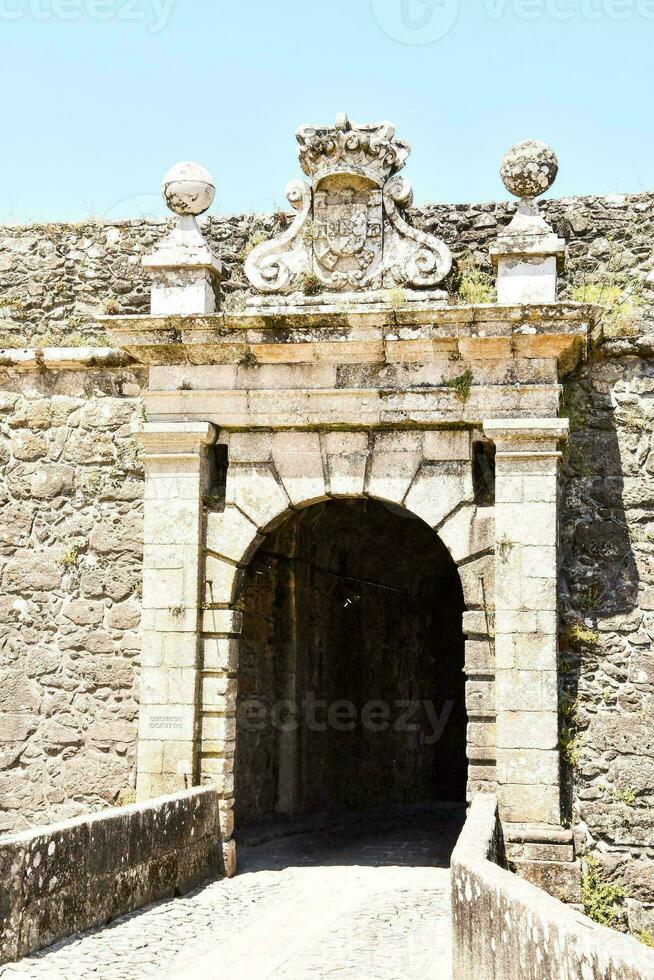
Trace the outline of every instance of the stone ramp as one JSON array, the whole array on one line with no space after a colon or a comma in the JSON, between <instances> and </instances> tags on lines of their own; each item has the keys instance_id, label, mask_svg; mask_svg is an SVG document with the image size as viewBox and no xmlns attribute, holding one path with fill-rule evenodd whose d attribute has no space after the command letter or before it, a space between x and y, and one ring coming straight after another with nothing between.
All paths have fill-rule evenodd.
<instances>
[{"instance_id":1,"label":"stone ramp","mask_svg":"<svg viewBox=\"0 0 654 980\"><path fill-rule=\"evenodd\" d=\"M232 976L250 980L269 977L284 980L311 978L359 978L363 980L450 980L449 855L462 820L459 810L395 813L386 821L378 814L369 821L361 818L339 821L331 827L296 833L242 848L239 854L240 873L233 879L211 883L184 897L154 905L122 918L102 929L82 934L0 970L0 978L36 977L48 980L135 980L142 977L204 978Z\"/></svg>"}]
</instances>

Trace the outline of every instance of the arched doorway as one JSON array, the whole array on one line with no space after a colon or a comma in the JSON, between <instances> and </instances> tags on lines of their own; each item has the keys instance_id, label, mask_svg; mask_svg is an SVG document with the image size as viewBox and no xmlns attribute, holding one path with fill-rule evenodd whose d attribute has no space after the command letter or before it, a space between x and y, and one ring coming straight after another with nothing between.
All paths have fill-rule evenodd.
<instances>
[{"instance_id":1,"label":"arched doorway","mask_svg":"<svg viewBox=\"0 0 654 980\"><path fill-rule=\"evenodd\" d=\"M243 624L239 666L235 787L236 828L273 819L425 801L464 801L466 778L466 731L462 586L454 562L434 531L406 510L371 499L339 499L320 503L293 514L264 540L248 566L241 596Z\"/></svg>"}]
</instances>

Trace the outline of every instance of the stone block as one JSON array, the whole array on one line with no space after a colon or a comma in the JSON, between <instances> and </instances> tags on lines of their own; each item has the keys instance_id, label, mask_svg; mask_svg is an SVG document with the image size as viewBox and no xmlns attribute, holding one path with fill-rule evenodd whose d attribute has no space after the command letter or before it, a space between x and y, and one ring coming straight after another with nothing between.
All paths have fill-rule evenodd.
<instances>
[{"instance_id":1,"label":"stone block","mask_svg":"<svg viewBox=\"0 0 654 980\"><path fill-rule=\"evenodd\" d=\"M463 614L463 630L466 635L473 636L486 636L489 632L489 627L494 630L494 615L484 610L466 610Z\"/></svg>"},{"instance_id":2,"label":"stone block","mask_svg":"<svg viewBox=\"0 0 654 980\"><path fill-rule=\"evenodd\" d=\"M500 783L517 784L525 784L556 785L559 780L559 754L557 750L529 749L505 749L498 746L497 753L497 770Z\"/></svg>"},{"instance_id":3,"label":"stone block","mask_svg":"<svg viewBox=\"0 0 654 980\"><path fill-rule=\"evenodd\" d=\"M226 743L233 743L236 738L236 717L232 715L204 715L202 719L202 749L203 753L214 752L223 752Z\"/></svg>"},{"instance_id":4,"label":"stone block","mask_svg":"<svg viewBox=\"0 0 654 980\"><path fill-rule=\"evenodd\" d=\"M140 774L159 774L163 772L163 748L164 742L160 740L148 740L144 738L140 738L138 743L137 754L137 772Z\"/></svg>"},{"instance_id":5,"label":"stone block","mask_svg":"<svg viewBox=\"0 0 654 980\"><path fill-rule=\"evenodd\" d=\"M505 851L507 859L511 862L518 860L528 861L568 863L574 861L574 847L572 843L567 844L555 843L517 843L505 842Z\"/></svg>"},{"instance_id":6,"label":"stone block","mask_svg":"<svg viewBox=\"0 0 654 980\"><path fill-rule=\"evenodd\" d=\"M510 711L515 707L524 712L558 711L558 677L556 669L546 670L533 670L505 669L498 667L496 674L496 686L498 710Z\"/></svg>"},{"instance_id":7,"label":"stone block","mask_svg":"<svg viewBox=\"0 0 654 980\"><path fill-rule=\"evenodd\" d=\"M237 869L237 863L236 846L235 842L232 840L225 843L223 847L223 861L224 873L226 877L230 878L235 876Z\"/></svg>"},{"instance_id":8,"label":"stone block","mask_svg":"<svg viewBox=\"0 0 654 980\"><path fill-rule=\"evenodd\" d=\"M372 497L397 503L402 503L420 465L422 458L422 438L419 433L387 432L375 433L373 449L365 490Z\"/></svg>"},{"instance_id":9,"label":"stone block","mask_svg":"<svg viewBox=\"0 0 654 980\"><path fill-rule=\"evenodd\" d=\"M160 704L141 704L139 719L139 739L164 741L171 738L180 741L193 741L195 730L195 706L190 704L170 704L165 702Z\"/></svg>"},{"instance_id":10,"label":"stone block","mask_svg":"<svg viewBox=\"0 0 654 980\"><path fill-rule=\"evenodd\" d=\"M363 495L367 461L369 453L369 437L367 433L359 432L326 432L321 437L322 446L326 457L331 495L337 497L359 496Z\"/></svg>"},{"instance_id":11,"label":"stone block","mask_svg":"<svg viewBox=\"0 0 654 980\"><path fill-rule=\"evenodd\" d=\"M143 609L166 609L175 608L197 604L197 583L193 580L193 589L196 594L186 597L185 584L189 578L194 578L193 573L197 574L197 566L191 569L161 569L151 570L144 567L143 574Z\"/></svg>"},{"instance_id":12,"label":"stone block","mask_svg":"<svg viewBox=\"0 0 654 980\"><path fill-rule=\"evenodd\" d=\"M221 800L219 804L219 818L220 830L223 841L228 841L232 836L234 828L234 812L232 800Z\"/></svg>"},{"instance_id":13,"label":"stone block","mask_svg":"<svg viewBox=\"0 0 654 980\"><path fill-rule=\"evenodd\" d=\"M552 478L552 474L539 474L531 475L524 473L523 480L524 498L525 502L549 502L556 501L557 491L557 485L556 480Z\"/></svg>"},{"instance_id":14,"label":"stone block","mask_svg":"<svg viewBox=\"0 0 654 980\"><path fill-rule=\"evenodd\" d=\"M187 741L175 739L169 739L162 743L162 754L163 758L162 773L172 773L189 776L189 782L192 781L194 766L195 744L193 741Z\"/></svg>"},{"instance_id":15,"label":"stone block","mask_svg":"<svg viewBox=\"0 0 654 980\"><path fill-rule=\"evenodd\" d=\"M467 640L465 644L465 671L467 675L489 674L493 674L495 670L495 661L494 646L492 642L488 640Z\"/></svg>"},{"instance_id":16,"label":"stone block","mask_svg":"<svg viewBox=\"0 0 654 980\"><path fill-rule=\"evenodd\" d=\"M234 432L229 435L228 450L229 463L264 463L270 461L272 457L273 439L273 433L269 431Z\"/></svg>"},{"instance_id":17,"label":"stone block","mask_svg":"<svg viewBox=\"0 0 654 980\"><path fill-rule=\"evenodd\" d=\"M174 500L160 502L158 506L146 507L144 522L144 543L151 544L181 545L189 543L193 544L199 542L200 526L199 504L197 500Z\"/></svg>"},{"instance_id":18,"label":"stone block","mask_svg":"<svg viewBox=\"0 0 654 980\"><path fill-rule=\"evenodd\" d=\"M487 555L463 565L459 566L459 575L463 589L466 608L479 607L491 610L495 608L495 556Z\"/></svg>"},{"instance_id":19,"label":"stone block","mask_svg":"<svg viewBox=\"0 0 654 980\"><path fill-rule=\"evenodd\" d=\"M218 555L245 564L263 540L262 536L258 534L258 528L234 506L227 506L222 513L208 511L206 518L206 548Z\"/></svg>"},{"instance_id":20,"label":"stone block","mask_svg":"<svg viewBox=\"0 0 654 980\"><path fill-rule=\"evenodd\" d=\"M520 585L522 608L549 611L557 610L557 585L555 573L548 577L534 578L523 578ZM543 573L547 572L547 568L543 568Z\"/></svg>"},{"instance_id":21,"label":"stone block","mask_svg":"<svg viewBox=\"0 0 654 980\"><path fill-rule=\"evenodd\" d=\"M469 461L471 457L471 438L469 430L427 430L424 434L423 454L426 461L443 461L454 460Z\"/></svg>"},{"instance_id":22,"label":"stone block","mask_svg":"<svg viewBox=\"0 0 654 980\"><path fill-rule=\"evenodd\" d=\"M170 669L166 667L145 667L141 670L140 687L140 700L141 704L168 704L168 681L171 675ZM176 696L173 703L177 703Z\"/></svg>"},{"instance_id":23,"label":"stone block","mask_svg":"<svg viewBox=\"0 0 654 980\"><path fill-rule=\"evenodd\" d=\"M161 664L165 669L182 668L196 668L198 660L198 642L195 632L183 633L166 633L160 634L161 640Z\"/></svg>"},{"instance_id":24,"label":"stone block","mask_svg":"<svg viewBox=\"0 0 654 980\"><path fill-rule=\"evenodd\" d=\"M498 748L520 749L525 748L537 748L542 750L556 749L558 745L558 715L556 711L526 711L518 710L508 711L503 709L498 702L497 741Z\"/></svg>"},{"instance_id":25,"label":"stone block","mask_svg":"<svg viewBox=\"0 0 654 980\"><path fill-rule=\"evenodd\" d=\"M432 527L437 527L458 506L463 502L472 500L473 495L471 470L469 466L464 467L457 463L422 466L405 499L405 507Z\"/></svg>"},{"instance_id":26,"label":"stone block","mask_svg":"<svg viewBox=\"0 0 654 980\"><path fill-rule=\"evenodd\" d=\"M316 432L298 432L278 432L274 434L272 451L275 467L292 504L298 506L327 499L325 480L324 465L320 443L320 435Z\"/></svg>"},{"instance_id":27,"label":"stone block","mask_svg":"<svg viewBox=\"0 0 654 980\"><path fill-rule=\"evenodd\" d=\"M495 758L496 742L496 725L495 720L486 719L488 720L472 720L468 722L467 729L467 743L469 747L474 746L488 750L491 754L483 758Z\"/></svg>"},{"instance_id":28,"label":"stone block","mask_svg":"<svg viewBox=\"0 0 654 980\"><path fill-rule=\"evenodd\" d=\"M222 674L205 674L202 678L202 711L220 711L232 708L235 702L237 686L235 679Z\"/></svg>"},{"instance_id":29,"label":"stone block","mask_svg":"<svg viewBox=\"0 0 654 980\"><path fill-rule=\"evenodd\" d=\"M189 473L189 464L182 466L181 462L177 464L177 473L169 462L164 469L157 473L153 463L149 464L145 486L144 499L155 504L160 501L182 500L198 501L200 493L200 477L199 462L195 459L191 465L193 470Z\"/></svg>"},{"instance_id":30,"label":"stone block","mask_svg":"<svg viewBox=\"0 0 654 980\"><path fill-rule=\"evenodd\" d=\"M231 609L205 609L203 612L203 632L209 634L239 635L242 629L242 613Z\"/></svg>"},{"instance_id":31,"label":"stone block","mask_svg":"<svg viewBox=\"0 0 654 980\"><path fill-rule=\"evenodd\" d=\"M553 546L557 543L557 522L556 503L524 503L514 507L506 504L496 508L496 532L498 541L504 540L523 544Z\"/></svg>"},{"instance_id":32,"label":"stone block","mask_svg":"<svg viewBox=\"0 0 654 980\"><path fill-rule=\"evenodd\" d=\"M465 689L466 708L469 716L495 716L495 684L491 681L470 680L466 682Z\"/></svg>"},{"instance_id":33,"label":"stone block","mask_svg":"<svg viewBox=\"0 0 654 980\"><path fill-rule=\"evenodd\" d=\"M271 468L229 464L227 479L226 502L237 505L259 529L266 530L278 522L288 512L290 502L285 490L277 480Z\"/></svg>"},{"instance_id":34,"label":"stone block","mask_svg":"<svg viewBox=\"0 0 654 980\"><path fill-rule=\"evenodd\" d=\"M182 605L153 610L144 609L142 617L154 616L153 623L148 620L147 629L154 628L157 632L168 633L181 633L196 632L198 627L197 597L195 602Z\"/></svg>"},{"instance_id":35,"label":"stone block","mask_svg":"<svg viewBox=\"0 0 654 980\"><path fill-rule=\"evenodd\" d=\"M556 671L557 657L557 641L556 636L535 632L531 633L499 634L496 638L496 661L497 669L507 671L514 669L518 671Z\"/></svg>"},{"instance_id":36,"label":"stone block","mask_svg":"<svg viewBox=\"0 0 654 980\"><path fill-rule=\"evenodd\" d=\"M500 479L496 479L496 485L495 498L496 506L503 504L521 504L524 498L523 493L523 478L521 474L515 475L502 475Z\"/></svg>"},{"instance_id":37,"label":"stone block","mask_svg":"<svg viewBox=\"0 0 654 980\"><path fill-rule=\"evenodd\" d=\"M493 550L495 540L494 521L494 508L479 508L471 505L462 507L449 517L439 529L439 536L450 552L455 562L459 563L470 556Z\"/></svg>"},{"instance_id":38,"label":"stone block","mask_svg":"<svg viewBox=\"0 0 654 980\"><path fill-rule=\"evenodd\" d=\"M560 802L558 785L503 785L499 783L498 790L498 798L500 806L500 813L503 821L512 822L539 822L547 824L560 824Z\"/></svg>"},{"instance_id":39,"label":"stone block","mask_svg":"<svg viewBox=\"0 0 654 980\"><path fill-rule=\"evenodd\" d=\"M202 642L203 648L203 666L205 670L231 672L235 672L238 666L239 652L239 640L234 637L205 637Z\"/></svg>"},{"instance_id":40,"label":"stone block","mask_svg":"<svg viewBox=\"0 0 654 980\"><path fill-rule=\"evenodd\" d=\"M531 578L537 578L541 577L545 574L555 577L557 568L557 548L553 545L546 546L544 545L539 546L523 545L521 549L521 569L522 575Z\"/></svg>"},{"instance_id":41,"label":"stone block","mask_svg":"<svg viewBox=\"0 0 654 980\"><path fill-rule=\"evenodd\" d=\"M568 904L577 905L581 903L581 862L565 861L551 861L547 860L537 861L527 859L512 861L512 867L516 875L527 880L552 896Z\"/></svg>"},{"instance_id":42,"label":"stone block","mask_svg":"<svg viewBox=\"0 0 654 980\"><path fill-rule=\"evenodd\" d=\"M205 573L206 601L210 603L221 603L228 604L233 601L240 586L243 575L243 570L237 566L207 553L205 560Z\"/></svg>"},{"instance_id":43,"label":"stone block","mask_svg":"<svg viewBox=\"0 0 654 980\"><path fill-rule=\"evenodd\" d=\"M494 764L487 764L489 765L480 764L475 760L471 759L468 768L468 778L472 783L490 782L496 785L497 781L496 774L496 768Z\"/></svg>"},{"instance_id":44,"label":"stone block","mask_svg":"<svg viewBox=\"0 0 654 980\"><path fill-rule=\"evenodd\" d=\"M497 608L495 614L496 646L496 657L499 662L500 654L500 637L517 633L526 634L538 632L540 627L539 616L536 611L524 611L513 609Z\"/></svg>"},{"instance_id":45,"label":"stone block","mask_svg":"<svg viewBox=\"0 0 654 980\"><path fill-rule=\"evenodd\" d=\"M196 562L199 555L199 542L192 545L177 545L158 543L144 545L143 554L143 566L151 570L162 569L171 569L184 568L186 564Z\"/></svg>"}]
</instances>

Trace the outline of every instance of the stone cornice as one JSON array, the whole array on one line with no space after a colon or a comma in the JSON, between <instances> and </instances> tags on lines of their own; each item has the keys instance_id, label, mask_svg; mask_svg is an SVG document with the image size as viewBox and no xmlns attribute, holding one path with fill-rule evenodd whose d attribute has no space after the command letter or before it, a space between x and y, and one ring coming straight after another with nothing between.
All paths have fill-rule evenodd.
<instances>
[{"instance_id":1,"label":"stone cornice","mask_svg":"<svg viewBox=\"0 0 654 980\"><path fill-rule=\"evenodd\" d=\"M107 347L45 347L41 348L22 348L0 349L0 368L8 368L18 370L76 370L82 368L110 368L123 367L135 364L135 359L122 349Z\"/></svg>"},{"instance_id":2,"label":"stone cornice","mask_svg":"<svg viewBox=\"0 0 654 980\"><path fill-rule=\"evenodd\" d=\"M144 364L201 364L238 362L250 351L259 362L258 347L303 345L325 342L343 344L342 363L348 363L348 344L377 343L386 348L408 342L451 342L452 353L465 357L465 350L457 350L462 341L475 343L479 357L509 358L515 356L556 358L564 369L568 369L584 355L589 335L594 323L594 308L585 304L564 303L511 307L497 305L457 306L411 303L396 306L360 303L337 307L302 306L238 313L222 313L200 316L151 316L103 317L98 319L118 345ZM294 360L314 360L309 355ZM428 359L428 355L420 355L415 360ZM384 355L369 359L385 360Z\"/></svg>"}]
</instances>

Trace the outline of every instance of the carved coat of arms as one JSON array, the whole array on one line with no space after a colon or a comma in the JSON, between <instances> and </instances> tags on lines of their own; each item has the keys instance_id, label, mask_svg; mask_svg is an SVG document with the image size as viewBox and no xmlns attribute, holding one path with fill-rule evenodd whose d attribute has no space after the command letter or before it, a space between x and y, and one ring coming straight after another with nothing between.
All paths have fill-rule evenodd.
<instances>
[{"instance_id":1,"label":"carved coat of arms","mask_svg":"<svg viewBox=\"0 0 654 980\"><path fill-rule=\"evenodd\" d=\"M287 197L298 213L290 228L280 236L255 248L246 259L245 272L252 285L262 293L290 293L301 290L308 277L327 293L342 290L372 290L398 286L413 289L432 287L442 281L452 267L449 249L436 238L410 226L402 212L412 202L409 183L395 175L403 167L411 149L408 144L394 138L394 127L389 123L366 125L353 124L342 114L333 127L301 126L297 133L301 167L313 182L294 181L287 187Z\"/></svg>"},{"instance_id":2,"label":"carved coat of arms","mask_svg":"<svg viewBox=\"0 0 654 980\"><path fill-rule=\"evenodd\" d=\"M353 182L340 182L330 186L328 178L313 195L313 209L312 238L314 259L332 286L338 288L346 285L355 288L371 280L378 271L382 256L382 202L381 191L372 187L358 186Z\"/></svg>"}]
</instances>

